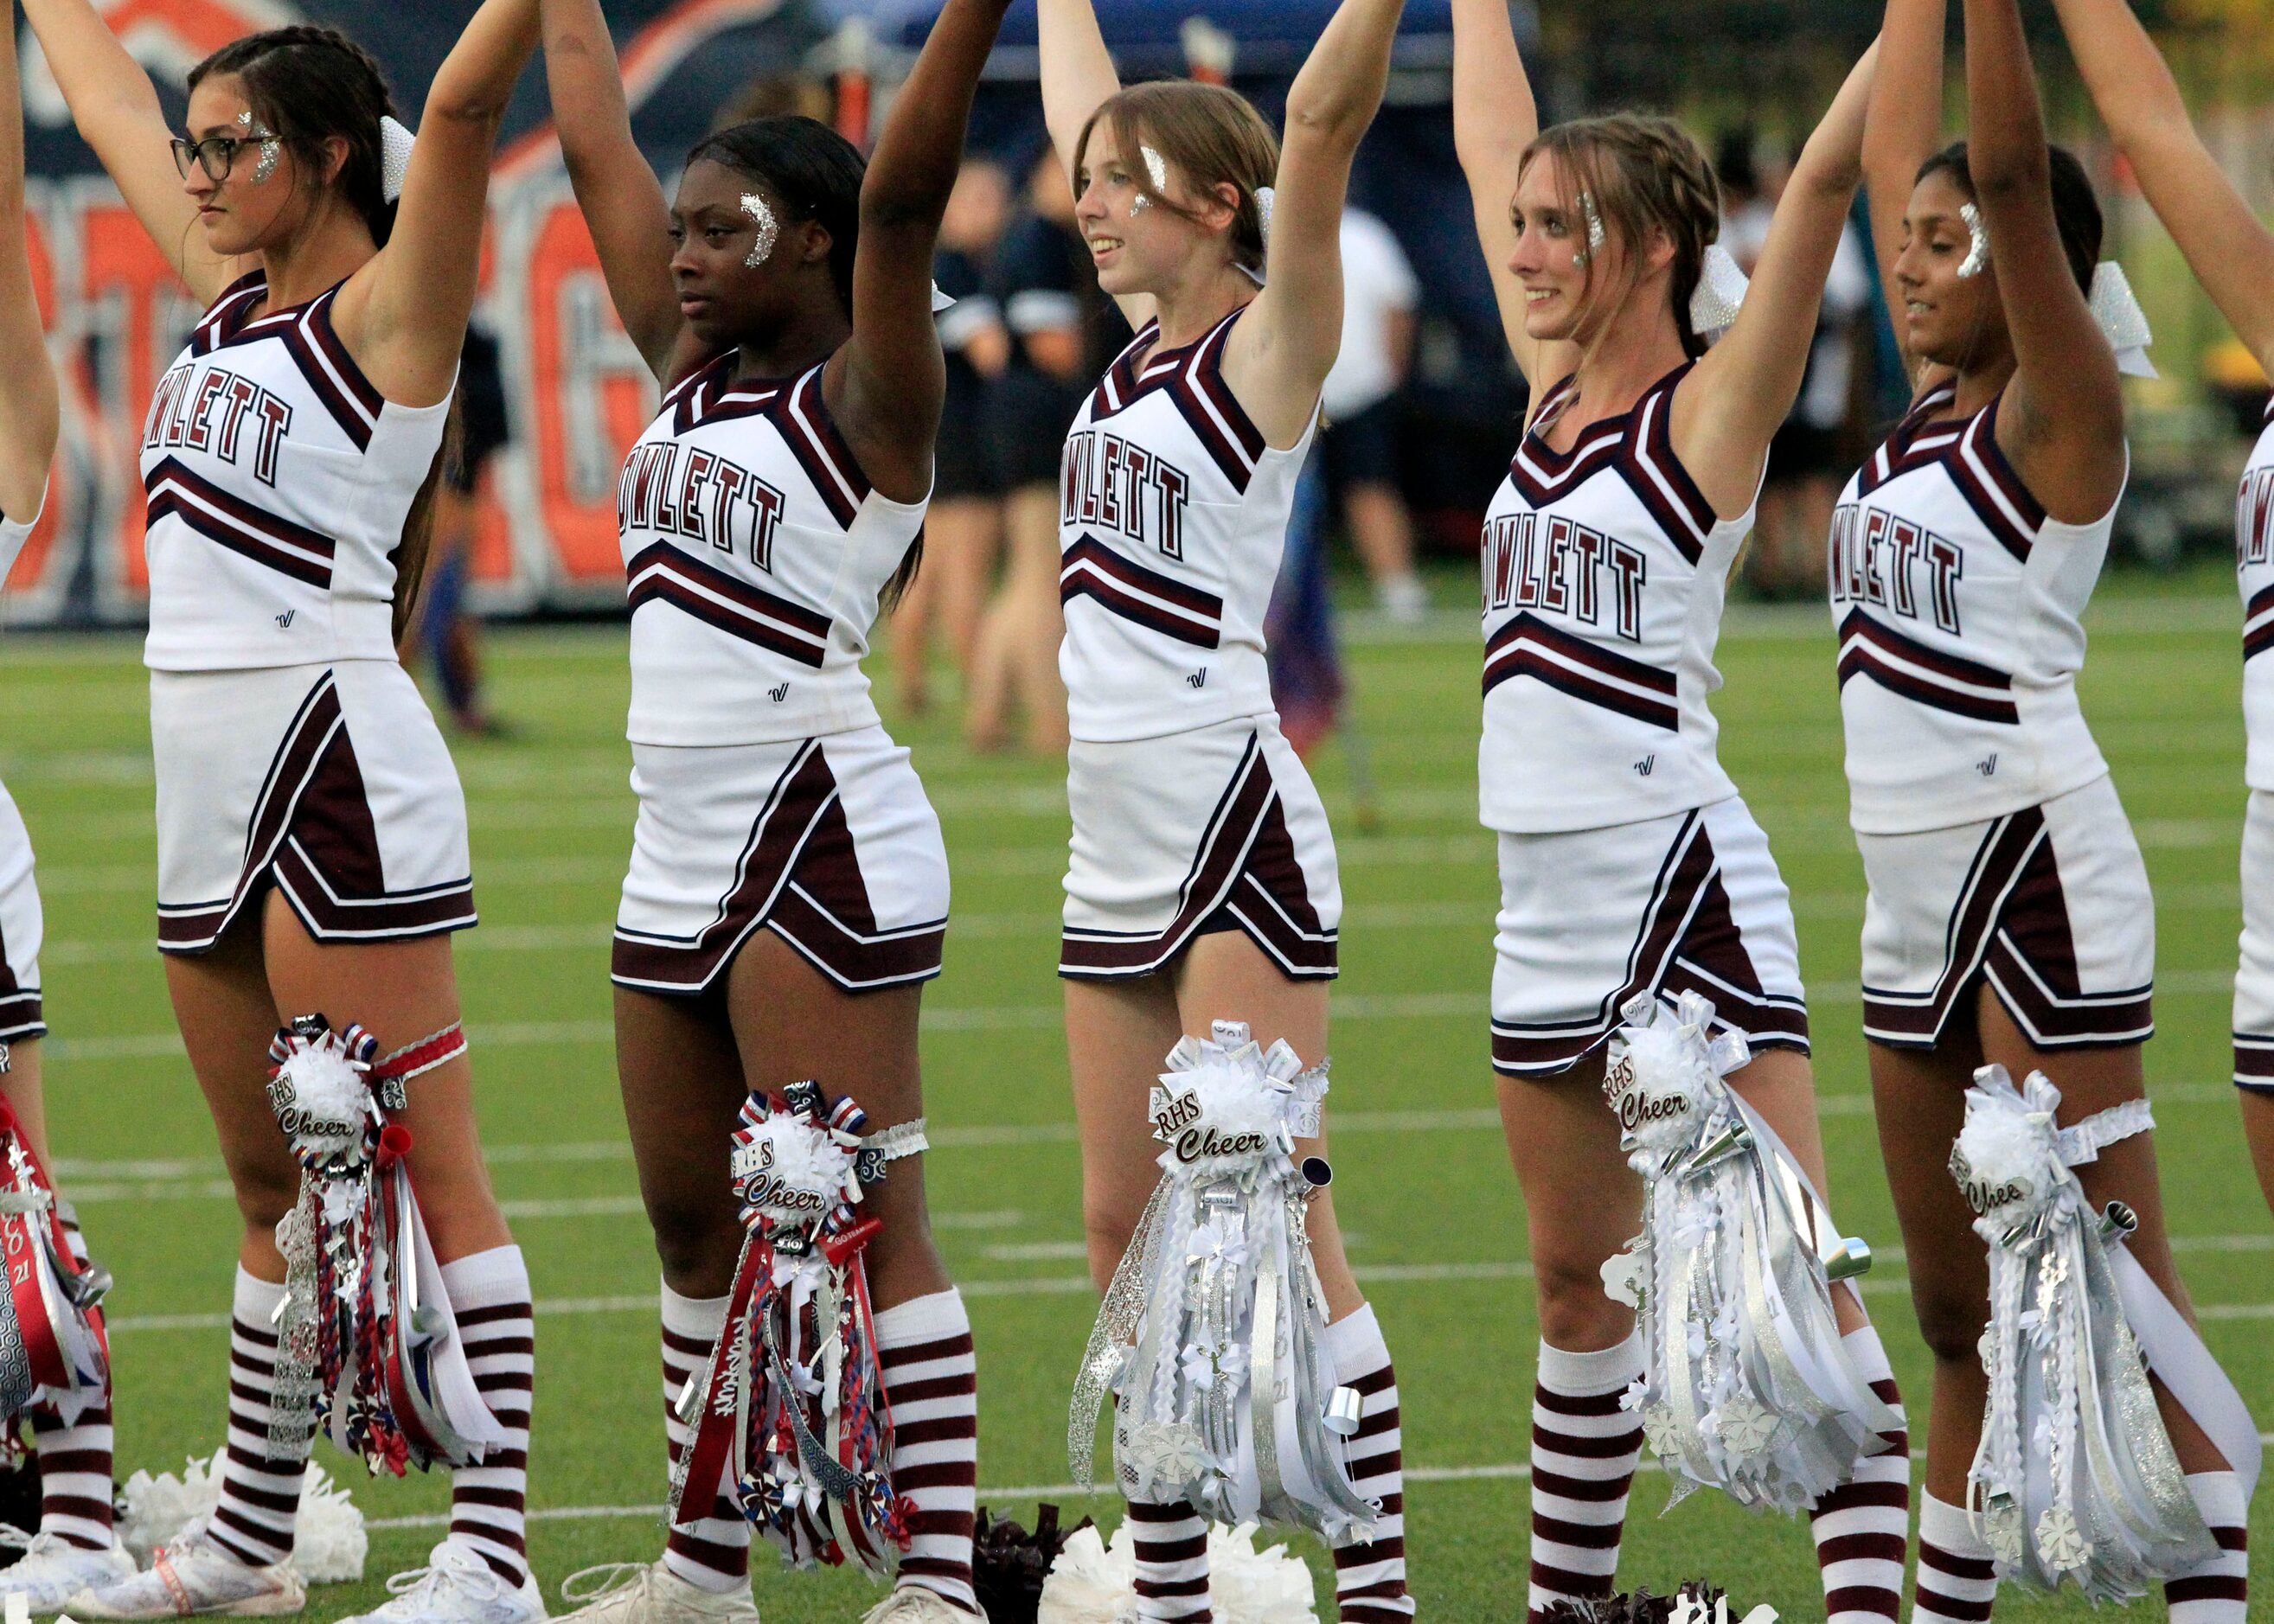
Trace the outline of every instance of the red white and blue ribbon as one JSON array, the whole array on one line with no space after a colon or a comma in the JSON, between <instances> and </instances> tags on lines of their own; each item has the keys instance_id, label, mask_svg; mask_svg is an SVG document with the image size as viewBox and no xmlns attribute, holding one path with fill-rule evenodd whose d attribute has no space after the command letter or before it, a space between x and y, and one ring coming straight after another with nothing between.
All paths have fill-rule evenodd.
<instances>
[{"instance_id":1,"label":"red white and blue ribbon","mask_svg":"<svg viewBox=\"0 0 2274 1624\"><path fill-rule=\"evenodd\" d=\"M269 1432L272 1447L296 1448L320 1428L373 1470L402 1475L409 1465L470 1464L504 1436L473 1383L410 1177L410 1131L391 1115L405 1106L404 1082L465 1052L463 1034L455 1025L380 1060L376 1038L356 1024L336 1033L320 1014L298 1019L272 1041L269 1100L302 1170L301 1197L277 1230L288 1269L286 1298L279 1314L278 1390Z\"/></svg>"},{"instance_id":2,"label":"red white and blue ribbon","mask_svg":"<svg viewBox=\"0 0 2274 1624\"><path fill-rule=\"evenodd\" d=\"M109 1391L109 1354L100 1299L111 1282L106 1270L76 1262L51 1182L7 1103L0 1100L0 1259L5 1259L7 1290L0 1296L0 1416L12 1438L14 1417L33 1406L55 1406L68 1425L86 1409L103 1402Z\"/></svg>"},{"instance_id":3,"label":"red white and blue ribbon","mask_svg":"<svg viewBox=\"0 0 2274 1624\"><path fill-rule=\"evenodd\" d=\"M753 1091L733 1135L733 1182L746 1236L734 1276L725 1329L707 1367L680 1395L679 1412L696 1432L674 1475L669 1521L700 1520L723 1483L743 1515L798 1567L854 1561L872 1573L888 1574L911 1543L910 1508L890 1480L892 1421L882 1380L862 1251L883 1225L860 1210L866 1187L882 1181L888 1159L922 1147L922 1133L866 1139L867 1117L849 1096L830 1100L815 1083L792 1085L780 1098ZM680 1508L691 1486L695 1499L683 1519Z\"/></svg>"}]
</instances>

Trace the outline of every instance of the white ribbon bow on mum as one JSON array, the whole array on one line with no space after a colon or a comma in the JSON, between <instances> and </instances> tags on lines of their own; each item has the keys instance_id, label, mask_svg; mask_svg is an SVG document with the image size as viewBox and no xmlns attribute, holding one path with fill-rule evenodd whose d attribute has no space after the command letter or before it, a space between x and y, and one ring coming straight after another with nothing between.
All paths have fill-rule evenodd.
<instances>
[{"instance_id":1,"label":"white ribbon bow on mum","mask_svg":"<svg viewBox=\"0 0 2274 1624\"><path fill-rule=\"evenodd\" d=\"M1713 1036L1713 1005L1693 992L1670 1009L1648 994L1630 1002L1612 1045L1602 1089L1623 1129L1622 1145L1645 1184L1643 1231L1602 1269L1608 1295L1638 1309L1647 1373L1623 1398L1674 1480L1676 1500L1700 1486L1720 1487L1741 1503L1801 1513L1852 1477L1858 1460L1901 1423L1853 1365L1836 1321L1830 1288L1869 1267L1869 1248L1841 1237L1820 1198L1773 1131L1725 1081L1751 1058L1746 1042L1733 1030Z\"/></svg>"},{"instance_id":2,"label":"white ribbon bow on mum","mask_svg":"<svg viewBox=\"0 0 2274 1624\"><path fill-rule=\"evenodd\" d=\"M2061 1094L2039 1072L2017 1088L2001 1066L1977 1071L1950 1168L1977 1215L1974 1228L1990 1245L1990 1321L1981 1342L1989 1393L1980 1442L1969 1477L1972 1514L2003 1575L2049 1590L2072 1580L2093 1600L2126 1600L2218 1554L2189 1491L2148 1380L2148 1365L2218 1447L2249 1496L2259 1469L2260 1440L2243 1402L2194 1331L2123 1245L2137 1218L2118 1201L2097 1213L2073 1169L2095 1160L2105 1147L2153 1127L2147 1101L2136 1099L2061 1130L2056 1124Z\"/></svg>"},{"instance_id":3,"label":"white ribbon bow on mum","mask_svg":"<svg viewBox=\"0 0 2274 1624\"><path fill-rule=\"evenodd\" d=\"M1069 1419L1069 1452L1076 1483L1090 1482L1096 1416L1109 1389L1118 1395L1114 1436L1117 1476L1126 1494L1159 1502L1182 1500L1219 1522L1271 1521L1310 1528L1331 1539L1367 1531L1380 1509L1351 1486L1344 1445L1358 1425L1357 1394L1337 1387L1325 1344L1325 1297L1311 1259L1304 1218L1308 1193L1331 1177L1322 1160L1295 1161L1296 1140L1316 1135L1326 1085L1324 1065L1307 1071L1284 1041L1261 1051L1243 1023L1216 1022L1210 1040L1181 1039L1152 1095L1151 1114L1163 1175L1108 1290L1075 1386Z\"/></svg>"}]
</instances>

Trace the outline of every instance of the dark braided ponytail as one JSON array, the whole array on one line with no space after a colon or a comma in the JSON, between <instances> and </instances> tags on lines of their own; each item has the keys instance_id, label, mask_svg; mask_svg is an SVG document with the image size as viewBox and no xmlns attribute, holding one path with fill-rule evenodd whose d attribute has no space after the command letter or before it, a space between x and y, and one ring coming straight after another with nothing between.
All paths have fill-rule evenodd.
<instances>
[{"instance_id":1,"label":"dark braided ponytail","mask_svg":"<svg viewBox=\"0 0 2274 1624\"><path fill-rule=\"evenodd\" d=\"M192 70L187 81L192 92L207 77L222 73L240 79L254 117L292 149L303 166L320 175L325 141L336 137L347 145L347 158L331 184L365 222L375 244L384 246L391 232L396 208L384 198L380 119L396 111L383 71L371 54L340 30L318 26L297 25L256 33L222 47Z\"/></svg>"}]
</instances>

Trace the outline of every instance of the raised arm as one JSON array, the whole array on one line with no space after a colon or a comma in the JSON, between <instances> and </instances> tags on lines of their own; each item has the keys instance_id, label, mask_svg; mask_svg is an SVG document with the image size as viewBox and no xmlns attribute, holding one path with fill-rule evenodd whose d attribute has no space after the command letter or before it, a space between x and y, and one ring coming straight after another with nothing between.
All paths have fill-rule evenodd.
<instances>
[{"instance_id":1,"label":"raised arm","mask_svg":"<svg viewBox=\"0 0 2274 1624\"><path fill-rule=\"evenodd\" d=\"M1321 386L1337 356L1343 321L1343 286L1339 237L1352 160L1383 96L1403 0L1343 0L1290 88L1267 247L1267 282L1226 344L1224 379L1269 442L1291 446L1308 425Z\"/></svg>"},{"instance_id":2,"label":"raised arm","mask_svg":"<svg viewBox=\"0 0 2274 1624\"><path fill-rule=\"evenodd\" d=\"M546 75L554 121L575 196L596 245L602 271L620 320L658 380L667 383L684 324L671 270L670 212L661 184L635 140L613 41L599 0L542 0L542 24Z\"/></svg>"},{"instance_id":3,"label":"raised arm","mask_svg":"<svg viewBox=\"0 0 2274 1624\"><path fill-rule=\"evenodd\" d=\"M2114 355L2067 263L2052 198L2050 154L2016 0L1965 0L1969 137L1969 168L2017 365L1997 418L1998 442L2050 515L2070 523L2097 520L2114 503L2124 479L2123 405Z\"/></svg>"},{"instance_id":4,"label":"raised arm","mask_svg":"<svg viewBox=\"0 0 2274 1624\"><path fill-rule=\"evenodd\" d=\"M945 366L931 307L931 269L939 227L959 172L974 93L1010 0L947 0L894 104L866 170L860 199L860 238L852 279L852 335L824 375L825 397L869 480L890 500L914 502L929 492L932 452L945 388Z\"/></svg>"},{"instance_id":5,"label":"raised arm","mask_svg":"<svg viewBox=\"0 0 2274 1624\"><path fill-rule=\"evenodd\" d=\"M201 303L210 303L241 271L240 262L213 254L198 226L199 207L184 190L169 147L173 134L152 82L87 0L24 0L24 7L83 139L92 147L156 247Z\"/></svg>"},{"instance_id":6,"label":"raised arm","mask_svg":"<svg viewBox=\"0 0 2274 1624\"><path fill-rule=\"evenodd\" d=\"M516 82L537 47L538 33L538 0L485 0L436 73L427 95L389 241L343 290L336 310L342 337L384 397L412 407L436 403L450 395L476 294L488 183L496 137Z\"/></svg>"},{"instance_id":7,"label":"raised arm","mask_svg":"<svg viewBox=\"0 0 2274 1624\"><path fill-rule=\"evenodd\" d=\"M2263 370L2274 374L2274 234L2260 222L2199 139L2167 64L2125 0L2055 0L2074 60L2111 133L2129 162L2148 199L2186 256L2195 275Z\"/></svg>"},{"instance_id":8,"label":"raised arm","mask_svg":"<svg viewBox=\"0 0 2274 1624\"><path fill-rule=\"evenodd\" d=\"M1522 154L1540 132L1538 111L1510 20L1508 0L1451 0L1454 34L1453 114L1457 153L1469 185L1478 239L1487 265L1507 342L1520 370L1534 383L1540 380L1542 347L1526 335L1525 290L1509 268L1516 244L1510 214Z\"/></svg>"},{"instance_id":9,"label":"raised arm","mask_svg":"<svg viewBox=\"0 0 2274 1624\"><path fill-rule=\"evenodd\" d=\"M33 286L25 227L24 138L12 5L7 17L6 38L0 41L0 355L7 358L9 387L0 392L0 514L16 523L28 523L38 515L58 433L58 396ZM0 555L0 580L13 559Z\"/></svg>"},{"instance_id":10,"label":"raised arm","mask_svg":"<svg viewBox=\"0 0 2274 1624\"><path fill-rule=\"evenodd\" d=\"M1900 344L1904 337L1904 298L1894 277L1894 265L1904 241L1904 220L1919 168L1941 146L1947 0L1887 0L1864 134L1862 158L1874 260Z\"/></svg>"},{"instance_id":11,"label":"raised arm","mask_svg":"<svg viewBox=\"0 0 2274 1624\"><path fill-rule=\"evenodd\" d=\"M1805 373L1823 294L1861 176L1864 128L1879 48L1875 44L1858 61L1797 159L1774 215L1736 320L1677 387L1668 425L1679 458L1697 474L1702 492L1718 514L1728 518L1744 511L1756 489L1771 439L1791 409Z\"/></svg>"},{"instance_id":12,"label":"raised arm","mask_svg":"<svg viewBox=\"0 0 2274 1624\"><path fill-rule=\"evenodd\" d=\"M1037 0L1040 72L1046 124L1055 149L1078 195L1081 185L1073 171L1076 147L1083 127L1100 106L1118 93L1121 84L1099 29L1091 0Z\"/></svg>"}]
</instances>

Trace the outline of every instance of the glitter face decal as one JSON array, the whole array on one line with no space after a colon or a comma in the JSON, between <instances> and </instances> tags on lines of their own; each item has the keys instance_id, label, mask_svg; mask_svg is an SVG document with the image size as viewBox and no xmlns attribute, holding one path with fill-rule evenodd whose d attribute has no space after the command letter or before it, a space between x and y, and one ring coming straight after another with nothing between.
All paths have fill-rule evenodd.
<instances>
[{"instance_id":1,"label":"glitter face decal","mask_svg":"<svg viewBox=\"0 0 2274 1624\"><path fill-rule=\"evenodd\" d=\"M1161 154L1148 146L1141 146L1140 151L1150 184L1155 191L1165 192L1168 186L1168 173L1165 162Z\"/></svg>"},{"instance_id":2,"label":"glitter face decal","mask_svg":"<svg viewBox=\"0 0 2274 1624\"><path fill-rule=\"evenodd\" d=\"M250 109L238 113L237 123L247 131L248 136L260 141L260 154L252 178L254 184L264 184L273 177L281 160L282 143L271 132L255 124Z\"/></svg>"},{"instance_id":3,"label":"glitter face decal","mask_svg":"<svg viewBox=\"0 0 2274 1624\"><path fill-rule=\"evenodd\" d=\"M754 221L754 238L751 249L742 263L749 268L759 268L769 260L779 240L780 225L766 198L760 194L752 192L742 194L739 207Z\"/></svg>"},{"instance_id":4,"label":"glitter face decal","mask_svg":"<svg viewBox=\"0 0 2274 1624\"><path fill-rule=\"evenodd\" d=\"M1599 212L1591 194L1582 192L1577 198L1585 224L1587 244L1586 248L1574 254L1575 262L1583 269L1590 263L1594 253L1601 249L1607 239L1607 234Z\"/></svg>"},{"instance_id":5,"label":"glitter face decal","mask_svg":"<svg viewBox=\"0 0 2274 1624\"><path fill-rule=\"evenodd\" d=\"M1961 278L1970 278L1980 275L1987 267L1989 258L1989 240L1977 207L1971 202L1961 205L1960 214L1969 231L1969 250L1954 274Z\"/></svg>"}]
</instances>

